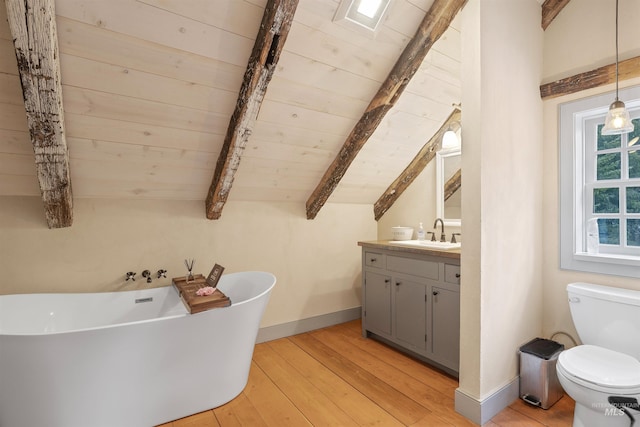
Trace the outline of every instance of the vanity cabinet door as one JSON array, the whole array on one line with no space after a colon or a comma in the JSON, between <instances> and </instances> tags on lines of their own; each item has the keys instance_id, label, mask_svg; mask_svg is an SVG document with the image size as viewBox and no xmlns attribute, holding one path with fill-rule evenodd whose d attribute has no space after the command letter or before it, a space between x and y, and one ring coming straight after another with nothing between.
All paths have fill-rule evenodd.
<instances>
[{"instance_id":1,"label":"vanity cabinet door","mask_svg":"<svg viewBox=\"0 0 640 427\"><path fill-rule=\"evenodd\" d=\"M433 286L431 298L432 328L432 351L434 359L445 366L458 371L459 367L459 349L460 313L459 292L454 291Z\"/></svg>"},{"instance_id":2,"label":"vanity cabinet door","mask_svg":"<svg viewBox=\"0 0 640 427\"><path fill-rule=\"evenodd\" d=\"M364 291L365 307L364 320L366 329L375 332L391 335L391 280L390 276L385 275L369 271L365 271L365 287Z\"/></svg>"},{"instance_id":3,"label":"vanity cabinet door","mask_svg":"<svg viewBox=\"0 0 640 427\"><path fill-rule=\"evenodd\" d=\"M400 341L407 347L414 350L425 350L427 337L426 334L426 285L417 283L406 280L394 279L395 297L395 333L396 339Z\"/></svg>"}]
</instances>

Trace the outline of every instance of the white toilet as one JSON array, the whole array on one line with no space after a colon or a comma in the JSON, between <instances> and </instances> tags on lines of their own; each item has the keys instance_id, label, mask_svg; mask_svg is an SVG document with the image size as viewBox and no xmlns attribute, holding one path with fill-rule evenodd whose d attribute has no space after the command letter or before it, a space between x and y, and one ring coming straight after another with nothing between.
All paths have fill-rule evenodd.
<instances>
[{"instance_id":1,"label":"white toilet","mask_svg":"<svg viewBox=\"0 0 640 427\"><path fill-rule=\"evenodd\" d=\"M571 315L578 334L583 344L564 351L559 355L556 368L558 378L566 393L575 400L573 427L627 427L631 425L631 419L626 412L636 419L640 427L640 413L633 402L640 402L640 291L635 291L605 286L583 283L574 283L567 286ZM612 397L627 408L623 410L610 404L608 399Z\"/></svg>"}]
</instances>

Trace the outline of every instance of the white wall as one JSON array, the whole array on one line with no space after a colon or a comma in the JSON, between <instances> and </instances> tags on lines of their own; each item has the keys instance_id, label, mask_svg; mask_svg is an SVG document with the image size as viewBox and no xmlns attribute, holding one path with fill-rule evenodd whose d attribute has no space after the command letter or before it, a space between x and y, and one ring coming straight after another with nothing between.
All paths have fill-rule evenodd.
<instances>
[{"instance_id":1,"label":"white wall","mask_svg":"<svg viewBox=\"0 0 640 427\"><path fill-rule=\"evenodd\" d=\"M462 23L463 164L462 231L464 238L462 253L461 314L461 358L459 391L481 402L503 387L513 382L518 374L517 348L541 332L542 298L541 270L542 264L542 105L539 94L541 75L543 37L540 25L540 6L536 0L470 0L463 10Z\"/></svg>"},{"instance_id":2,"label":"white wall","mask_svg":"<svg viewBox=\"0 0 640 427\"><path fill-rule=\"evenodd\" d=\"M271 326L360 306L361 248L356 245L358 240L374 240L377 235L371 205L327 204L313 221L307 220L303 205L296 203L228 202L220 220L212 221L205 219L204 201L163 201L143 200L135 201L79 199L74 201L74 224L70 228L51 230L46 228L41 199L29 197L1 197L0 202L0 294L44 292L85 292L127 290L137 287L170 285L170 278L186 273L183 262L187 258L196 258L195 272L207 274L216 262L225 267L227 272L250 270L264 270L274 273L278 280L261 326ZM155 280L149 285L141 278L141 271L148 269L155 273L160 267L168 270L167 279ZM126 271L137 271L138 280L134 283L123 281Z\"/></svg>"},{"instance_id":3,"label":"white wall","mask_svg":"<svg viewBox=\"0 0 640 427\"><path fill-rule=\"evenodd\" d=\"M546 337L557 331L565 331L577 338L567 303L565 287L568 283L579 281L636 289L640 289L640 284L637 280L609 275L591 274L559 269L558 146L558 104L573 100L613 91L616 85L612 84L606 86L544 101L544 196L543 281L544 285L543 328ZM545 62L543 81L548 82L615 62L615 2L598 0L572 0L563 10L545 32L544 37ZM640 27L636 22L640 14L640 2L633 0L620 0L619 43L621 60L640 55ZM620 81L620 88L640 84L640 79ZM561 335L555 338L568 346L570 342ZM612 92L611 101L616 97Z\"/></svg>"}]
</instances>

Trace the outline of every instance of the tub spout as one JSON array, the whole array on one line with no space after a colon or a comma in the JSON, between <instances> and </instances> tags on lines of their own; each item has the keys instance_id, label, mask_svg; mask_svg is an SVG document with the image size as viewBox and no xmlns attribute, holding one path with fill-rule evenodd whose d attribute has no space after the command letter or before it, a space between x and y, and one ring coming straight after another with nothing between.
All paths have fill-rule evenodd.
<instances>
[{"instance_id":1,"label":"tub spout","mask_svg":"<svg viewBox=\"0 0 640 427\"><path fill-rule=\"evenodd\" d=\"M142 276L146 278L147 283L151 283L152 282L151 273L149 270L145 270L142 272Z\"/></svg>"}]
</instances>

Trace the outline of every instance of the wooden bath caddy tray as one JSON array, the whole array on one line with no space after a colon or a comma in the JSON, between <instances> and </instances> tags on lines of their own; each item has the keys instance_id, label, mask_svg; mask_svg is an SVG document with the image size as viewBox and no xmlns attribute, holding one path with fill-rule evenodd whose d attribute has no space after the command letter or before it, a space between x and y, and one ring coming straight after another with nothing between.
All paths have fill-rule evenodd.
<instances>
[{"instance_id":1,"label":"wooden bath caddy tray","mask_svg":"<svg viewBox=\"0 0 640 427\"><path fill-rule=\"evenodd\" d=\"M172 284L178 292L188 311L193 314L208 310L214 308L231 306L231 300L217 288L212 295L204 296L200 296L196 295L197 290L203 287L207 286L206 279L202 274L194 275L194 280L186 284L186 277L183 276L172 279Z\"/></svg>"}]
</instances>

